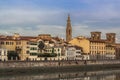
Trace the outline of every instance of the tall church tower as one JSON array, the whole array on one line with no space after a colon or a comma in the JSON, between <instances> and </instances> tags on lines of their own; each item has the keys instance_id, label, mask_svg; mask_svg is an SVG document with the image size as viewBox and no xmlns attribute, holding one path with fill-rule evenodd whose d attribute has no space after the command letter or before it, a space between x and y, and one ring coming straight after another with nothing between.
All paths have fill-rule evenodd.
<instances>
[{"instance_id":1,"label":"tall church tower","mask_svg":"<svg viewBox=\"0 0 120 80\"><path fill-rule=\"evenodd\" d=\"M66 29L66 41L69 42L72 38L72 29L71 24L70 15L68 14L67 24Z\"/></svg>"}]
</instances>

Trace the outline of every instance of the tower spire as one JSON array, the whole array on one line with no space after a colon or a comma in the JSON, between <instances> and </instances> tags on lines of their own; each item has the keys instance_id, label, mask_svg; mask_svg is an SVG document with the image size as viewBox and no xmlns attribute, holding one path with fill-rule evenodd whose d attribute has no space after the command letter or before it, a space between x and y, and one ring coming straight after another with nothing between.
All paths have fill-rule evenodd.
<instances>
[{"instance_id":1,"label":"tower spire","mask_svg":"<svg viewBox=\"0 0 120 80\"><path fill-rule=\"evenodd\" d=\"M71 25L70 14L68 14L67 24L66 29L66 41L69 42L72 38L72 29Z\"/></svg>"},{"instance_id":2,"label":"tower spire","mask_svg":"<svg viewBox=\"0 0 120 80\"><path fill-rule=\"evenodd\" d=\"M70 14L68 14L68 21L70 21Z\"/></svg>"}]
</instances>

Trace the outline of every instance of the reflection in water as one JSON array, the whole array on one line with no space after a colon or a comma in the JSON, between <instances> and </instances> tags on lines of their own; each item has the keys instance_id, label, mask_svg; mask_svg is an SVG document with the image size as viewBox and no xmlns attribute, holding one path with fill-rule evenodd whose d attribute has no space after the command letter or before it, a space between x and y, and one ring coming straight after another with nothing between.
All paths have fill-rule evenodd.
<instances>
[{"instance_id":1,"label":"reflection in water","mask_svg":"<svg viewBox=\"0 0 120 80\"><path fill-rule=\"evenodd\" d=\"M49 74L45 74L31 75L27 75L27 74L23 76L24 75L21 75L17 76L19 75L15 76L0 76L0 80L120 80L120 70L112 70L110 71L100 71L86 72L81 72L67 73L63 73Z\"/></svg>"}]
</instances>

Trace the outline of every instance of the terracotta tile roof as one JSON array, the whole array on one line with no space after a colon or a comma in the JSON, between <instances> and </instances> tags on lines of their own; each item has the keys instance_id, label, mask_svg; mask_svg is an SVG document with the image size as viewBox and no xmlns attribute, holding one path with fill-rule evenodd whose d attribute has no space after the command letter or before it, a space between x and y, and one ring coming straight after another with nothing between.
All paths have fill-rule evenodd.
<instances>
[{"instance_id":1,"label":"terracotta tile roof","mask_svg":"<svg viewBox=\"0 0 120 80\"><path fill-rule=\"evenodd\" d=\"M94 40L90 38L87 39L91 42L97 42L102 43L106 43L107 40L103 39L98 40Z\"/></svg>"},{"instance_id":2,"label":"terracotta tile roof","mask_svg":"<svg viewBox=\"0 0 120 80\"><path fill-rule=\"evenodd\" d=\"M10 40L14 41L23 40L31 41L32 40L36 41L40 39L44 41L51 41L49 42L53 43L52 39L58 41L62 40L58 37L57 37L45 38L47 37L43 38L45 37L41 38L39 36L35 37L37 36L33 37L35 36L22 36L18 37L10 36L0 36L0 40L8 40L6 41Z\"/></svg>"},{"instance_id":3,"label":"terracotta tile roof","mask_svg":"<svg viewBox=\"0 0 120 80\"><path fill-rule=\"evenodd\" d=\"M14 41L16 40L12 39L0 38L0 41Z\"/></svg>"},{"instance_id":4,"label":"terracotta tile roof","mask_svg":"<svg viewBox=\"0 0 120 80\"><path fill-rule=\"evenodd\" d=\"M20 36L20 39L24 39L22 40L26 39L24 40L31 39L36 39L38 37L28 36Z\"/></svg>"},{"instance_id":5,"label":"terracotta tile roof","mask_svg":"<svg viewBox=\"0 0 120 80\"><path fill-rule=\"evenodd\" d=\"M58 37L53 37L51 38L57 41L59 41L64 40Z\"/></svg>"},{"instance_id":6,"label":"terracotta tile roof","mask_svg":"<svg viewBox=\"0 0 120 80\"><path fill-rule=\"evenodd\" d=\"M3 37L0 37L0 40L14 40L12 41L21 40L25 40L36 39L37 37L25 36L21 36L17 38L15 38L12 36L7 36Z\"/></svg>"}]
</instances>

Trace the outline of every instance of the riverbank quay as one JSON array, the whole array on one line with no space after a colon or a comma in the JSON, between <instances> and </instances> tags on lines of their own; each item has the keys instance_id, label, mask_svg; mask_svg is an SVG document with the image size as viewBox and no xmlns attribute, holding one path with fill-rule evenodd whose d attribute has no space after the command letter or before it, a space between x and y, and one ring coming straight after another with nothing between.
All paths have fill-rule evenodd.
<instances>
[{"instance_id":1,"label":"riverbank quay","mask_svg":"<svg viewBox=\"0 0 120 80\"><path fill-rule=\"evenodd\" d=\"M14 61L0 62L0 73L1 75L8 74L25 74L40 73L48 73L63 72L79 71L92 71L97 70L112 69L120 69L120 60L86 60L88 61L84 60L75 60L73 61Z\"/></svg>"}]
</instances>

